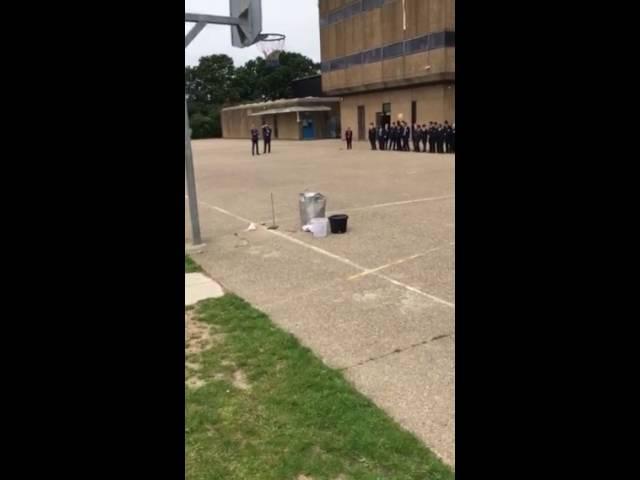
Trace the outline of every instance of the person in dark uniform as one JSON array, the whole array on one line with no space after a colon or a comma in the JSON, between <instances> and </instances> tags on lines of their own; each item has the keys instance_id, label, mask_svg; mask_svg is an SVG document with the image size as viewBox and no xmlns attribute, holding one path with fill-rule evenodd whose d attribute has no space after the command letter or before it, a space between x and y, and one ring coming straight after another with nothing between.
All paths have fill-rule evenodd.
<instances>
[{"instance_id":1,"label":"person in dark uniform","mask_svg":"<svg viewBox=\"0 0 640 480\"><path fill-rule=\"evenodd\" d=\"M393 122L391 127L392 145L392 150L396 151L398 146L398 133L399 129L398 125L394 122Z\"/></svg>"},{"instance_id":2,"label":"person in dark uniform","mask_svg":"<svg viewBox=\"0 0 640 480\"><path fill-rule=\"evenodd\" d=\"M443 130L444 128L444 152L447 153L451 153L451 128L447 120L445 120Z\"/></svg>"},{"instance_id":3,"label":"person in dark uniform","mask_svg":"<svg viewBox=\"0 0 640 480\"><path fill-rule=\"evenodd\" d=\"M436 149L435 144L436 146L436 130L433 122L431 120L429 123L428 133L429 153L435 153Z\"/></svg>"},{"instance_id":4,"label":"person in dark uniform","mask_svg":"<svg viewBox=\"0 0 640 480\"><path fill-rule=\"evenodd\" d=\"M453 123L451 129L451 153L454 153L455 155L455 123Z\"/></svg>"},{"instance_id":5,"label":"person in dark uniform","mask_svg":"<svg viewBox=\"0 0 640 480\"><path fill-rule=\"evenodd\" d=\"M412 133L412 137L414 152L420 152L420 143L422 135L422 131L420 125L418 124L414 124L413 127Z\"/></svg>"},{"instance_id":6,"label":"person in dark uniform","mask_svg":"<svg viewBox=\"0 0 640 480\"><path fill-rule=\"evenodd\" d=\"M401 151L403 150L404 128L403 123L405 122L397 122L397 133L396 137L397 145L397 151Z\"/></svg>"},{"instance_id":7,"label":"person in dark uniform","mask_svg":"<svg viewBox=\"0 0 640 480\"><path fill-rule=\"evenodd\" d=\"M377 138L380 151L381 150L385 150L385 142L386 144L385 137L385 129L383 125L380 125L378 129L377 130Z\"/></svg>"},{"instance_id":8,"label":"person in dark uniform","mask_svg":"<svg viewBox=\"0 0 640 480\"><path fill-rule=\"evenodd\" d=\"M267 153L267 149L269 154L271 150L271 138L272 130L271 128L266 122L262 129L263 143L264 143L263 147L263 153Z\"/></svg>"},{"instance_id":9,"label":"person in dark uniform","mask_svg":"<svg viewBox=\"0 0 640 480\"><path fill-rule=\"evenodd\" d=\"M373 123L371 123L369 128L368 135L372 150L376 150L376 129Z\"/></svg>"},{"instance_id":10,"label":"person in dark uniform","mask_svg":"<svg viewBox=\"0 0 640 480\"><path fill-rule=\"evenodd\" d=\"M409 144L411 137L411 132L412 130L410 126L405 122L403 122L404 126L404 137L403 150L406 151L411 151L410 145Z\"/></svg>"},{"instance_id":11,"label":"person in dark uniform","mask_svg":"<svg viewBox=\"0 0 640 480\"><path fill-rule=\"evenodd\" d=\"M252 145L252 156L255 154L260 155L259 152L259 132L255 125L252 125L251 132L250 130Z\"/></svg>"},{"instance_id":12,"label":"person in dark uniform","mask_svg":"<svg viewBox=\"0 0 640 480\"><path fill-rule=\"evenodd\" d=\"M438 124L437 129L437 138L436 136L437 144L437 152L440 153L444 153L444 136L445 132L444 127L442 124Z\"/></svg>"},{"instance_id":13,"label":"person in dark uniform","mask_svg":"<svg viewBox=\"0 0 640 480\"><path fill-rule=\"evenodd\" d=\"M397 143L396 136L397 132L396 127L396 123L392 122L389 129L389 138L390 144L388 149L391 150L396 150Z\"/></svg>"},{"instance_id":14,"label":"person in dark uniform","mask_svg":"<svg viewBox=\"0 0 640 480\"><path fill-rule=\"evenodd\" d=\"M385 123L384 138L385 146L385 150L390 150L391 136L391 132L389 123L387 123L386 125Z\"/></svg>"},{"instance_id":15,"label":"person in dark uniform","mask_svg":"<svg viewBox=\"0 0 640 480\"><path fill-rule=\"evenodd\" d=\"M346 131L345 132L345 138L347 145L347 149L350 150L352 149L352 143L353 133L350 127L347 127Z\"/></svg>"},{"instance_id":16,"label":"person in dark uniform","mask_svg":"<svg viewBox=\"0 0 640 480\"><path fill-rule=\"evenodd\" d=\"M421 134L421 138L420 139L423 145L423 149L422 152L426 152L427 150L427 146L428 132L426 124L422 124Z\"/></svg>"}]
</instances>

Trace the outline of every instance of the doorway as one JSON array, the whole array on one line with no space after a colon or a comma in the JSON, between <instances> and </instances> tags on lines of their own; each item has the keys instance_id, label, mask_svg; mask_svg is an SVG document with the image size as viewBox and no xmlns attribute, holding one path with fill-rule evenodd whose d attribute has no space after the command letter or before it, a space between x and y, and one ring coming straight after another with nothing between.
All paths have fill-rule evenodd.
<instances>
[{"instance_id":1,"label":"doorway","mask_svg":"<svg viewBox=\"0 0 640 480\"><path fill-rule=\"evenodd\" d=\"M365 139L365 107L363 106L358 106L358 140L361 141Z\"/></svg>"},{"instance_id":2,"label":"doorway","mask_svg":"<svg viewBox=\"0 0 640 480\"><path fill-rule=\"evenodd\" d=\"M303 139L305 140L314 139L315 137L315 131L313 119L309 118L310 119L304 119L303 122Z\"/></svg>"}]
</instances>

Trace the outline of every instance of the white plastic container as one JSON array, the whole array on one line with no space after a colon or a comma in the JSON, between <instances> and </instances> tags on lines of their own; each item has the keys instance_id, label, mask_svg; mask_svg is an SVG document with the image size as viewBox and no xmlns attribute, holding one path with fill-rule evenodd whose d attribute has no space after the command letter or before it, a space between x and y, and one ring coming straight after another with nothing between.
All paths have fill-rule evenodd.
<instances>
[{"instance_id":1,"label":"white plastic container","mask_svg":"<svg viewBox=\"0 0 640 480\"><path fill-rule=\"evenodd\" d=\"M329 226L329 222L327 218L314 218L310 220L311 231L314 237L318 238L322 238L328 236Z\"/></svg>"}]
</instances>

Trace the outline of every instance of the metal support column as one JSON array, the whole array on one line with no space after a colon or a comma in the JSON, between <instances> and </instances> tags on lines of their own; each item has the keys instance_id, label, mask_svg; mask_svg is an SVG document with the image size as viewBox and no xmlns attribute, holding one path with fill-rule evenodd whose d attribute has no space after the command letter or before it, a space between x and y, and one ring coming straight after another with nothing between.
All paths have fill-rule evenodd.
<instances>
[{"instance_id":1,"label":"metal support column","mask_svg":"<svg viewBox=\"0 0 640 480\"><path fill-rule=\"evenodd\" d=\"M186 95L185 98L185 163L187 190L192 231L192 241L194 246L202 244L199 220L198 208L193 160L191 144L191 138Z\"/></svg>"}]
</instances>

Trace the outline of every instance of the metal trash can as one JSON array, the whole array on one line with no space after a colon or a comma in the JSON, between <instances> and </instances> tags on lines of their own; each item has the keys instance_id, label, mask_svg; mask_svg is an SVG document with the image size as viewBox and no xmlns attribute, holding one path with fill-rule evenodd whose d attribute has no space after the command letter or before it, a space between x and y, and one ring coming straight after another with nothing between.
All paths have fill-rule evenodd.
<instances>
[{"instance_id":1,"label":"metal trash can","mask_svg":"<svg viewBox=\"0 0 640 480\"><path fill-rule=\"evenodd\" d=\"M310 224L312 218L320 218L325 217L326 203L326 197L319 193L311 192L299 193L301 227Z\"/></svg>"}]
</instances>

